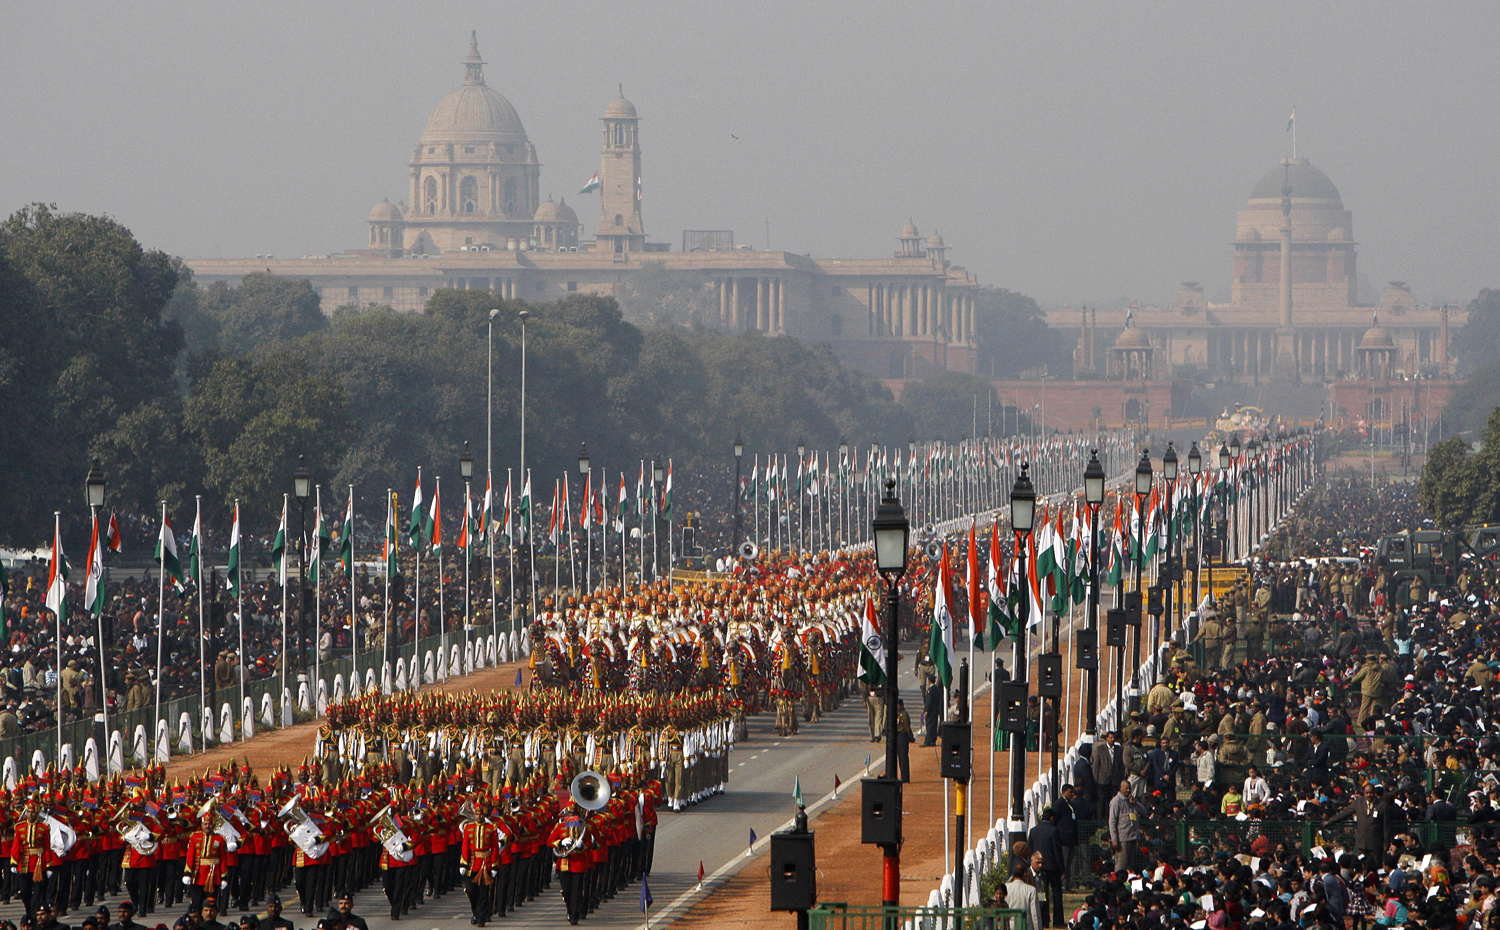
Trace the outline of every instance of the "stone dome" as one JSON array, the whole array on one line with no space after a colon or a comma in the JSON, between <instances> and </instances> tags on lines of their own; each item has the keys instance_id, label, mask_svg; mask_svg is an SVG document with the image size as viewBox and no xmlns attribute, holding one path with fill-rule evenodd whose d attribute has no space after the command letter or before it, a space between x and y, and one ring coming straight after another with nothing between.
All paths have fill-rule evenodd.
<instances>
[{"instance_id":1,"label":"stone dome","mask_svg":"<svg viewBox=\"0 0 1500 930\"><path fill-rule=\"evenodd\" d=\"M1269 170L1255 186L1250 195L1250 200L1281 200L1283 185L1289 183L1292 189L1291 197L1295 199L1320 199L1333 201L1341 205L1341 197L1335 185L1323 172L1311 165L1307 158L1283 159L1281 163Z\"/></svg>"},{"instance_id":2,"label":"stone dome","mask_svg":"<svg viewBox=\"0 0 1500 930\"><path fill-rule=\"evenodd\" d=\"M559 220L558 211L558 206L549 195L548 200L539 205L535 213L533 218L535 222L555 222Z\"/></svg>"},{"instance_id":3,"label":"stone dome","mask_svg":"<svg viewBox=\"0 0 1500 930\"><path fill-rule=\"evenodd\" d=\"M1378 324L1378 317L1372 320L1372 327L1365 332L1359 344L1359 349L1391 349L1395 347L1394 340L1386 329Z\"/></svg>"},{"instance_id":4,"label":"stone dome","mask_svg":"<svg viewBox=\"0 0 1500 930\"><path fill-rule=\"evenodd\" d=\"M369 222L378 222L385 223L402 221L403 216L399 207L390 203L387 199L383 199L380 203L376 204L369 215Z\"/></svg>"},{"instance_id":5,"label":"stone dome","mask_svg":"<svg viewBox=\"0 0 1500 930\"><path fill-rule=\"evenodd\" d=\"M516 110L505 97L485 84L482 73L483 63L477 49L477 39L472 39L469 55L464 62L466 69L464 85L442 98L431 113L420 140L422 145L447 144L482 144L497 143L523 146L527 141L525 131Z\"/></svg>"},{"instance_id":6,"label":"stone dome","mask_svg":"<svg viewBox=\"0 0 1500 930\"><path fill-rule=\"evenodd\" d=\"M560 222L578 224L578 217L574 209L567 204L564 196L558 203L556 209L557 218Z\"/></svg>"},{"instance_id":7,"label":"stone dome","mask_svg":"<svg viewBox=\"0 0 1500 930\"><path fill-rule=\"evenodd\" d=\"M1114 347L1118 349L1152 349L1150 338L1142 331L1134 326L1133 320L1127 319L1126 326L1117 339Z\"/></svg>"},{"instance_id":8,"label":"stone dome","mask_svg":"<svg viewBox=\"0 0 1500 930\"><path fill-rule=\"evenodd\" d=\"M903 228L900 238L919 238L919 232L910 218Z\"/></svg>"},{"instance_id":9,"label":"stone dome","mask_svg":"<svg viewBox=\"0 0 1500 930\"><path fill-rule=\"evenodd\" d=\"M927 247L930 249L940 249L945 248L944 240L938 232L934 231L927 239Z\"/></svg>"},{"instance_id":10,"label":"stone dome","mask_svg":"<svg viewBox=\"0 0 1500 930\"><path fill-rule=\"evenodd\" d=\"M605 119L618 118L634 119L638 118L636 109L632 103L623 97L622 93L610 101L605 110L604 115Z\"/></svg>"}]
</instances>

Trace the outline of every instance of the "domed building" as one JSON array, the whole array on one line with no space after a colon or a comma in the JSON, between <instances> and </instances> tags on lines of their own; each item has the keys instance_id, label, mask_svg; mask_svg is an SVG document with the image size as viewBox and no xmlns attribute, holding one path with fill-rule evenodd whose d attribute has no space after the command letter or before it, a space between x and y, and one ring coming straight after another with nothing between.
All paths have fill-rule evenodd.
<instances>
[{"instance_id":1,"label":"domed building","mask_svg":"<svg viewBox=\"0 0 1500 930\"><path fill-rule=\"evenodd\" d=\"M460 251L513 251L531 246L534 216L539 206L540 162L512 103L485 83L476 34L472 34L462 85L442 98L432 112L410 160L410 205L399 223L400 239L409 254L428 255ZM401 247L377 243L377 220L372 212L371 247L398 254Z\"/></svg>"},{"instance_id":2,"label":"domed building","mask_svg":"<svg viewBox=\"0 0 1500 930\"><path fill-rule=\"evenodd\" d=\"M1296 303L1328 308L1356 306L1356 253L1352 230L1352 214L1345 209L1336 185L1306 158L1289 158L1267 172L1254 187L1245 208L1237 216L1237 232L1233 250L1232 304L1241 308L1280 308L1281 229L1288 218L1292 237L1291 282ZM1284 198L1289 199L1289 217L1283 215Z\"/></svg>"}]
</instances>

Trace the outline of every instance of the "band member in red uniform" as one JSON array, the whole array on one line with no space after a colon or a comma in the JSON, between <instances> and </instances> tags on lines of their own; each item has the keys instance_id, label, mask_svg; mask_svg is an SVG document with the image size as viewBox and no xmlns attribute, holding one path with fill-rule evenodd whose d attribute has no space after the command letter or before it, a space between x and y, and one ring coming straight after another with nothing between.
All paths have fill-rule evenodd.
<instances>
[{"instance_id":1,"label":"band member in red uniform","mask_svg":"<svg viewBox=\"0 0 1500 930\"><path fill-rule=\"evenodd\" d=\"M200 908L205 896L218 896L223 888L227 886L228 845L225 837L216 832L216 819L211 805L203 811L198 828L189 838L187 852L186 873L182 878L182 883L188 887L191 909Z\"/></svg>"},{"instance_id":2,"label":"band member in red uniform","mask_svg":"<svg viewBox=\"0 0 1500 930\"><path fill-rule=\"evenodd\" d=\"M502 838L500 828L487 819L487 806L481 800L476 808L477 820L464 824L462 831L462 843L460 855L460 872L465 878L465 889L471 904L471 924L483 927L490 917L495 896L495 885L500 863Z\"/></svg>"},{"instance_id":3,"label":"band member in red uniform","mask_svg":"<svg viewBox=\"0 0 1500 930\"><path fill-rule=\"evenodd\" d=\"M33 798L27 801L22 820L16 826L10 852L12 868L18 880L18 890L29 919L35 921L37 906L41 903L42 893L56 859L50 845L50 825L40 820L40 808Z\"/></svg>"},{"instance_id":4,"label":"band member in red uniform","mask_svg":"<svg viewBox=\"0 0 1500 930\"><path fill-rule=\"evenodd\" d=\"M576 925L585 914L587 905L587 878L593 864L593 846L586 812L575 804L564 810L548 836L548 844L557 860L560 882L570 924Z\"/></svg>"}]
</instances>

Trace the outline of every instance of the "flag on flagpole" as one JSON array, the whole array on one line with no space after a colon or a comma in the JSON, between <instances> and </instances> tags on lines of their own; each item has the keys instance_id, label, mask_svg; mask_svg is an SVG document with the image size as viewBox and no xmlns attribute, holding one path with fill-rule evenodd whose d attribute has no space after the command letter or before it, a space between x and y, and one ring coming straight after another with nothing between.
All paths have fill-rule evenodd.
<instances>
[{"instance_id":1,"label":"flag on flagpole","mask_svg":"<svg viewBox=\"0 0 1500 930\"><path fill-rule=\"evenodd\" d=\"M441 559L442 533L440 506L440 478L435 484L435 489L430 511L427 521L430 538L430 544L434 558Z\"/></svg>"},{"instance_id":2,"label":"flag on flagpole","mask_svg":"<svg viewBox=\"0 0 1500 930\"><path fill-rule=\"evenodd\" d=\"M640 906L641 913L646 913L650 905L654 904L654 899L651 894L647 878L643 875L641 879Z\"/></svg>"},{"instance_id":3,"label":"flag on flagpole","mask_svg":"<svg viewBox=\"0 0 1500 930\"><path fill-rule=\"evenodd\" d=\"M876 613L873 600L867 593L864 610L861 617L860 644L860 672L857 677L872 688L885 684L885 648L883 638L879 635Z\"/></svg>"},{"instance_id":4,"label":"flag on flagpole","mask_svg":"<svg viewBox=\"0 0 1500 930\"><path fill-rule=\"evenodd\" d=\"M189 576L197 587L202 587L202 542L203 536L201 516L201 505L195 511L195 519L189 546ZM92 555L90 561L90 570L92 573Z\"/></svg>"},{"instance_id":5,"label":"flag on flagpole","mask_svg":"<svg viewBox=\"0 0 1500 930\"><path fill-rule=\"evenodd\" d=\"M548 538L552 545L557 546L559 539L560 507L560 482L554 480L554 498L552 503Z\"/></svg>"},{"instance_id":6,"label":"flag on flagpole","mask_svg":"<svg viewBox=\"0 0 1500 930\"><path fill-rule=\"evenodd\" d=\"M663 493L663 503L662 512L669 523L672 519L673 479L671 460L669 458Z\"/></svg>"},{"instance_id":7,"label":"flag on flagpole","mask_svg":"<svg viewBox=\"0 0 1500 930\"><path fill-rule=\"evenodd\" d=\"M59 526L55 526L53 549L49 567L49 578L45 598L45 606L54 612L59 624L65 623L67 617L66 586L69 570L67 560L62 548Z\"/></svg>"},{"instance_id":8,"label":"flag on flagpole","mask_svg":"<svg viewBox=\"0 0 1500 930\"><path fill-rule=\"evenodd\" d=\"M286 547L288 506L286 494L285 497L278 530L273 540L271 550L273 569L277 575L279 584L284 588L287 580Z\"/></svg>"},{"instance_id":9,"label":"flag on flagpole","mask_svg":"<svg viewBox=\"0 0 1500 930\"><path fill-rule=\"evenodd\" d=\"M977 531L977 519L972 519L968 540L966 585L969 604L969 618L970 635L978 649L985 649L982 633L983 624L986 614L984 602L985 596L985 587L980 577L976 535Z\"/></svg>"},{"instance_id":10,"label":"flag on flagpole","mask_svg":"<svg viewBox=\"0 0 1500 930\"><path fill-rule=\"evenodd\" d=\"M395 492L388 493L386 526L383 550L383 557L385 564L385 576L387 580L395 579L397 572L398 542L399 538L396 520L396 497Z\"/></svg>"},{"instance_id":11,"label":"flag on flagpole","mask_svg":"<svg viewBox=\"0 0 1500 930\"><path fill-rule=\"evenodd\" d=\"M598 171L595 171L590 178L580 190L579 194L586 194L598 191L602 188Z\"/></svg>"},{"instance_id":12,"label":"flag on flagpole","mask_svg":"<svg viewBox=\"0 0 1500 930\"><path fill-rule=\"evenodd\" d=\"M321 583L321 567L322 559L326 546L331 543L331 537L327 522L322 512L319 487L318 501L315 503L314 528L306 571L308 579L315 587Z\"/></svg>"},{"instance_id":13,"label":"flag on flagpole","mask_svg":"<svg viewBox=\"0 0 1500 930\"><path fill-rule=\"evenodd\" d=\"M1005 576L1002 569L1003 555L1000 545L997 520L992 526L987 569L989 634L988 641L991 649L997 648L999 642L1012 634L1016 628L1005 586Z\"/></svg>"},{"instance_id":14,"label":"flag on flagpole","mask_svg":"<svg viewBox=\"0 0 1500 930\"><path fill-rule=\"evenodd\" d=\"M478 529L478 544L483 547L489 540L489 535L493 530L493 495L491 477L487 472L485 490L482 502L480 519Z\"/></svg>"},{"instance_id":15,"label":"flag on flagpole","mask_svg":"<svg viewBox=\"0 0 1500 930\"><path fill-rule=\"evenodd\" d=\"M593 513L593 505L592 472L590 471L586 476L583 500L580 516L580 526L587 532L592 529Z\"/></svg>"},{"instance_id":16,"label":"flag on flagpole","mask_svg":"<svg viewBox=\"0 0 1500 930\"><path fill-rule=\"evenodd\" d=\"M172 579L179 592L185 588L181 564L178 556L175 533L172 528L169 517L164 510L162 528L158 538L155 557L162 569Z\"/></svg>"},{"instance_id":17,"label":"flag on flagpole","mask_svg":"<svg viewBox=\"0 0 1500 930\"><path fill-rule=\"evenodd\" d=\"M102 549L100 543L99 520L96 514L92 521L91 535L88 553L88 570L85 593L84 608L96 619L102 615L104 605ZM0 598L0 615L3 615L3 598Z\"/></svg>"},{"instance_id":18,"label":"flag on flagpole","mask_svg":"<svg viewBox=\"0 0 1500 930\"><path fill-rule=\"evenodd\" d=\"M113 552L121 552L121 538L119 526L117 518L117 514L112 512L108 522L108 527L106 537L106 548Z\"/></svg>"},{"instance_id":19,"label":"flag on flagpole","mask_svg":"<svg viewBox=\"0 0 1500 930\"><path fill-rule=\"evenodd\" d=\"M1289 132L1293 129L1295 121L1295 106L1291 111L1288 121L1286 131Z\"/></svg>"},{"instance_id":20,"label":"flag on flagpole","mask_svg":"<svg viewBox=\"0 0 1500 930\"><path fill-rule=\"evenodd\" d=\"M512 500L512 479L508 469L506 492L503 503L504 515L504 528L503 533L508 544L512 543L512 521L513 517Z\"/></svg>"},{"instance_id":21,"label":"flag on flagpole","mask_svg":"<svg viewBox=\"0 0 1500 930\"><path fill-rule=\"evenodd\" d=\"M623 472L620 473L618 501L614 532L619 533L625 532L628 500L626 486Z\"/></svg>"},{"instance_id":22,"label":"flag on flagpole","mask_svg":"<svg viewBox=\"0 0 1500 930\"><path fill-rule=\"evenodd\" d=\"M793 799L795 804L799 807L805 807L802 790L800 784L800 773L794 777L794 788L792 794Z\"/></svg>"},{"instance_id":23,"label":"flag on flagpole","mask_svg":"<svg viewBox=\"0 0 1500 930\"><path fill-rule=\"evenodd\" d=\"M933 597L933 615L929 646L929 654L933 661L938 679L945 692L951 685L954 670L957 665L957 657L954 645L954 619L951 607L951 586L948 544L944 541Z\"/></svg>"},{"instance_id":24,"label":"flag on flagpole","mask_svg":"<svg viewBox=\"0 0 1500 930\"><path fill-rule=\"evenodd\" d=\"M524 477L519 512L520 540L524 542L531 539L532 525L532 495L530 470L528 468Z\"/></svg>"},{"instance_id":25,"label":"flag on flagpole","mask_svg":"<svg viewBox=\"0 0 1500 930\"><path fill-rule=\"evenodd\" d=\"M351 487L345 516L340 539L340 556L347 578L353 578L353 541L354 501Z\"/></svg>"},{"instance_id":26,"label":"flag on flagpole","mask_svg":"<svg viewBox=\"0 0 1500 930\"><path fill-rule=\"evenodd\" d=\"M237 500L234 505L226 575L226 585L232 597L238 599L241 593L240 540L241 534L239 504Z\"/></svg>"},{"instance_id":27,"label":"flag on flagpole","mask_svg":"<svg viewBox=\"0 0 1500 930\"><path fill-rule=\"evenodd\" d=\"M458 548L463 551L466 561L472 561L472 526L473 516L472 505L467 484L466 483L463 507L463 513L457 543Z\"/></svg>"},{"instance_id":28,"label":"flag on flagpole","mask_svg":"<svg viewBox=\"0 0 1500 930\"><path fill-rule=\"evenodd\" d=\"M420 554L423 545L426 528L426 515L421 480L421 470L419 466L412 507L409 520L408 535L411 545Z\"/></svg>"}]
</instances>

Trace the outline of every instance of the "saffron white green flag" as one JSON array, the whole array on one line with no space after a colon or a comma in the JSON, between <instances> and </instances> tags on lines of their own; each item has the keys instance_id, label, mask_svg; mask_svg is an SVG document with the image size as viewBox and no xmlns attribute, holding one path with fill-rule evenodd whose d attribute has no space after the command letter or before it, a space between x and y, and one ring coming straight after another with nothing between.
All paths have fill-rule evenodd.
<instances>
[{"instance_id":1,"label":"saffron white green flag","mask_svg":"<svg viewBox=\"0 0 1500 930\"><path fill-rule=\"evenodd\" d=\"M594 192L600 190L601 186L599 174L596 170L578 193L585 194Z\"/></svg>"},{"instance_id":2,"label":"saffron white green flag","mask_svg":"<svg viewBox=\"0 0 1500 930\"><path fill-rule=\"evenodd\" d=\"M886 658L884 642L878 631L877 618L873 600L867 594L864 610L861 617L860 642L860 671L857 677L871 687L884 684Z\"/></svg>"},{"instance_id":3,"label":"saffron white green flag","mask_svg":"<svg viewBox=\"0 0 1500 930\"><path fill-rule=\"evenodd\" d=\"M55 528L53 548L49 569L49 578L44 605L55 613L59 625L65 623L67 614L66 593L66 584L69 571L68 563L62 548L59 528Z\"/></svg>"},{"instance_id":4,"label":"saffron white green flag","mask_svg":"<svg viewBox=\"0 0 1500 930\"><path fill-rule=\"evenodd\" d=\"M102 548L100 544L99 521L97 515L93 519L88 558L88 572L86 583L84 607L95 619L102 615L104 603Z\"/></svg>"},{"instance_id":5,"label":"saffron white green flag","mask_svg":"<svg viewBox=\"0 0 1500 930\"><path fill-rule=\"evenodd\" d=\"M287 495L284 495L284 501L278 530L273 540L271 550L273 569L276 573L279 585L284 588L287 581L287 560L286 556L287 530Z\"/></svg>"},{"instance_id":6,"label":"saffron white green flag","mask_svg":"<svg viewBox=\"0 0 1500 930\"><path fill-rule=\"evenodd\" d=\"M240 544L241 533L239 505L235 501L227 565L226 580L227 587L232 597L239 599L241 592Z\"/></svg>"},{"instance_id":7,"label":"saffron white green flag","mask_svg":"<svg viewBox=\"0 0 1500 930\"><path fill-rule=\"evenodd\" d=\"M950 687L958 660L954 644L954 618L951 606L951 583L948 546L945 540L934 592L929 654L934 664L938 679L945 691Z\"/></svg>"},{"instance_id":8,"label":"saffron white green flag","mask_svg":"<svg viewBox=\"0 0 1500 930\"><path fill-rule=\"evenodd\" d=\"M181 564L178 556L175 532L171 525L169 517L163 509L163 523L154 554L161 568L172 580L179 591L185 588Z\"/></svg>"},{"instance_id":9,"label":"saffron white green flag","mask_svg":"<svg viewBox=\"0 0 1500 930\"><path fill-rule=\"evenodd\" d=\"M519 537L520 541L525 542L531 540L532 526L532 494L530 470L527 469L521 494L518 519L520 532Z\"/></svg>"},{"instance_id":10,"label":"saffron white green flag","mask_svg":"<svg viewBox=\"0 0 1500 930\"><path fill-rule=\"evenodd\" d=\"M417 551L419 558L423 546L426 527L426 513L423 505L424 501L421 480L421 470L419 466L412 507L409 521L408 534L412 547Z\"/></svg>"}]
</instances>

